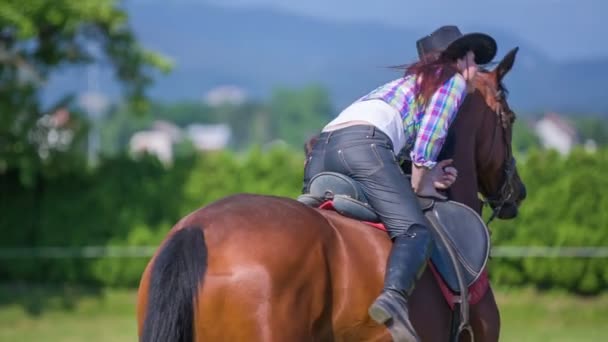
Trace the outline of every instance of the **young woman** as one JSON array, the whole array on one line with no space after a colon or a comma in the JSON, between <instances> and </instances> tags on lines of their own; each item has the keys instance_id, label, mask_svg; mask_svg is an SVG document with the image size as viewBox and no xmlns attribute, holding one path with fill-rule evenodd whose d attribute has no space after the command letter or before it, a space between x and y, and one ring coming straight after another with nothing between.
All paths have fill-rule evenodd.
<instances>
[{"instance_id":1,"label":"young woman","mask_svg":"<svg viewBox=\"0 0 608 342\"><path fill-rule=\"evenodd\" d=\"M387 229L393 244L387 265L383 291L369 309L370 316L380 324L392 320L390 331L395 341L419 341L408 315L407 300L430 255L431 238L416 195L444 198L436 189L448 189L456 180L457 172L450 164L452 160L436 161L437 157L457 112L477 71L477 64L486 64L494 58L497 49L495 40L486 34L476 33L463 35L456 26L444 26L416 42L420 61L407 67L403 76L379 87L350 105L325 127L313 146L305 167L304 188L315 174L326 170L346 174L360 183L370 204L378 213ZM412 163L411 183L404 174L396 157L401 153L408 155Z\"/></svg>"}]
</instances>

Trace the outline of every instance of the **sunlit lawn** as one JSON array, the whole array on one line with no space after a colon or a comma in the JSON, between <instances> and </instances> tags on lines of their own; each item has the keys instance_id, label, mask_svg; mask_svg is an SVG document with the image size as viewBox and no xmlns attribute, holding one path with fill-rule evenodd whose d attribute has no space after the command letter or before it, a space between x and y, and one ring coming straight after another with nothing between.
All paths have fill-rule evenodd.
<instances>
[{"instance_id":1,"label":"sunlit lawn","mask_svg":"<svg viewBox=\"0 0 608 342\"><path fill-rule=\"evenodd\" d=\"M0 287L0 341L47 341L68 342L137 341L136 332L134 322L135 292L123 290L101 291L81 291L66 289L41 290L19 289ZM16 292L17 296L10 296Z\"/></svg>"},{"instance_id":2,"label":"sunlit lawn","mask_svg":"<svg viewBox=\"0 0 608 342\"><path fill-rule=\"evenodd\" d=\"M582 298L564 294L555 293L540 295L534 291L519 291L511 292L497 291L497 300L500 306L503 329L501 341L534 341L553 342L576 341L608 341L608 293L598 297Z\"/></svg>"},{"instance_id":3,"label":"sunlit lawn","mask_svg":"<svg viewBox=\"0 0 608 342\"><path fill-rule=\"evenodd\" d=\"M60 341L64 342L133 341L137 341L134 317L135 292L131 290L91 291L84 292L72 289L53 290L7 287L0 287L0 341ZM514 292L498 291L497 296L501 309L503 329L501 341L540 341L544 342L581 341L608 341L608 295L591 298L580 298L552 293L540 295L532 291L519 290Z\"/></svg>"}]
</instances>

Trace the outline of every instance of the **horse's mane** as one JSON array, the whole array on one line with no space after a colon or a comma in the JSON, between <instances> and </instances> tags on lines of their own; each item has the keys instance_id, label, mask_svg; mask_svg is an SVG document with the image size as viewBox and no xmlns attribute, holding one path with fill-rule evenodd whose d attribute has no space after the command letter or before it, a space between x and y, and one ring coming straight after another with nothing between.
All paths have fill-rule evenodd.
<instances>
[{"instance_id":1,"label":"horse's mane","mask_svg":"<svg viewBox=\"0 0 608 342\"><path fill-rule=\"evenodd\" d=\"M489 82L488 77L494 72L483 67L479 67L478 71L481 76L482 74L482 77L478 77L478 79L483 79L485 82L486 86L492 85L487 83ZM502 80L498 83L498 89L496 90L502 91L506 98L507 94L508 96L509 91L506 86Z\"/></svg>"},{"instance_id":2,"label":"horse's mane","mask_svg":"<svg viewBox=\"0 0 608 342\"><path fill-rule=\"evenodd\" d=\"M490 71L483 68L479 68L478 77L476 77L475 84L476 88L484 99L489 108L498 115L497 116L501 121L502 125L506 128L515 120L515 113L511 110L506 102L508 95L508 90L502 81L497 82L495 71Z\"/></svg>"}]
</instances>

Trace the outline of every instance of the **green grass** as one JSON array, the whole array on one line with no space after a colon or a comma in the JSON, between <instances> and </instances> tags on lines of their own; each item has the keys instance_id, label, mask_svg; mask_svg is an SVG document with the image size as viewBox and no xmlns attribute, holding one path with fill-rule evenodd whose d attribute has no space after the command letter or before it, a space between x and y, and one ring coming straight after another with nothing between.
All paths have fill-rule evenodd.
<instances>
[{"instance_id":1,"label":"green grass","mask_svg":"<svg viewBox=\"0 0 608 342\"><path fill-rule=\"evenodd\" d=\"M519 290L511 291L497 291L496 298L501 312L502 328L501 341L519 341L523 342L532 341L554 342L577 341L608 341L608 294L592 297L577 297L563 293L540 294L531 290Z\"/></svg>"},{"instance_id":2,"label":"green grass","mask_svg":"<svg viewBox=\"0 0 608 342\"><path fill-rule=\"evenodd\" d=\"M0 341L30 341L65 342L136 341L135 311L135 291L127 290L91 291L67 287L55 288L0 286ZM582 298L560 293L540 294L531 290L523 290L509 291L497 291L497 297L501 310L503 328L501 341L535 341L550 342L577 341L608 341L608 294L590 298Z\"/></svg>"},{"instance_id":3,"label":"green grass","mask_svg":"<svg viewBox=\"0 0 608 342\"><path fill-rule=\"evenodd\" d=\"M101 291L82 290L70 288L29 288L0 287L0 341L19 341L76 342L137 341L135 319L135 305L136 295L134 291L119 290Z\"/></svg>"}]
</instances>

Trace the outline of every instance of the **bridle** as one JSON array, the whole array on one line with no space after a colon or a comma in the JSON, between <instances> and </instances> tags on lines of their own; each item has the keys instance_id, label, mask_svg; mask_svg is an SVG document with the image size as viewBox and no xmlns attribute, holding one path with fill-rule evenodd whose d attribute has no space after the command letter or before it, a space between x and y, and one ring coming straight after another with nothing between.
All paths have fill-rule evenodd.
<instances>
[{"instance_id":1,"label":"bridle","mask_svg":"<svg viewBox=\"0 0 608 342\"><path fill-rule=\"evenodd\" d=\"M506 203L512 200L515 191L513 183L516 167L516 161L513 155L511 143L507 130L512 124L515 118L515 114L511 110L507 113L504 105L505 97L504 90L500 89L495 92L495 99L498 105L494 113L498 116L497 124L494 130L491 147L489 150L492 153L496 140L496 136L498 132L499 126L502 130L502 135L507 151L503 165L504 180L497 193L492 195L486 196L482 199L483 205L487 205L491 208L492 213L486 224L489 225L498 215Z\"/></svg>"}]
</instances>

